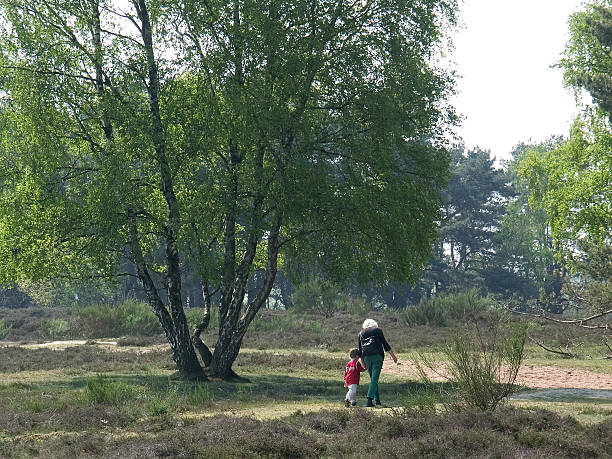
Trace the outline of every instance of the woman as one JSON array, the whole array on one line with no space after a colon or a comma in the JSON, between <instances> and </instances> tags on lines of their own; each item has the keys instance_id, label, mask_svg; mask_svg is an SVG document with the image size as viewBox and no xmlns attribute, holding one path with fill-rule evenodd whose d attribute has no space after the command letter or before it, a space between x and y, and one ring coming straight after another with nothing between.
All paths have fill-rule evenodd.
<instances>
[{"instance_id":1,"label":"woman","mask_svg":"<svg viewBox=\"0 0 612 459\"><path fill-rule=\"evenodd\" d=\"M386 340L382 331L378 326L377 322L372 319L367 319L363 322L362 329L358 336L359 354L363 359L366 365L370 378L366 407L371 407L375 406L373 400L377 405L381 405L379 394L378 380L382 369L384 357L384 352L387 351L391 356L394 362L397 363L397 358Z\"/></svg>"}]
</instances>

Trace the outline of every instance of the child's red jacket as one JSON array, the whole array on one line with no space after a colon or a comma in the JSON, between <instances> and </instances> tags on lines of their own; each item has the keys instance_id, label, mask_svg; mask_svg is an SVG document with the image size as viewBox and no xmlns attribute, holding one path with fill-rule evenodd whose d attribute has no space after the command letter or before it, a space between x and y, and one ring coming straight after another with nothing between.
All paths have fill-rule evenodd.
<instances>
[{"instance_id":1,"label":"child's red jacket","mask_svg":"<svg viewBox=\"0 0 612 459\"><path fill-rule=\"evenodd\" d=\"M345 368L345 373L344 377L345 383L345 388L352 384L359 384L360 377L360 373L366 370L360 363L358 359L354 361L352 360L348 362Z\"/></svg>"}]
</instances>

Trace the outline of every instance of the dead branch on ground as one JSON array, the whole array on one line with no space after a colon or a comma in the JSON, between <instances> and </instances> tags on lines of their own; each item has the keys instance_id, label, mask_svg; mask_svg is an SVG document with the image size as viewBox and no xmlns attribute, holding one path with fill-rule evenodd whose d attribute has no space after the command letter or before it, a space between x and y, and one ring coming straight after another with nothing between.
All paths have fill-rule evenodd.
<instances>
[{"instance_id":1,"label":"dead branch on ground","mask_svg":"<svg viewBox=\"0 0 612 459\"><path fill-rule=\"evenodd\" d=\"M549 352L561 355L565 358L573 358L577 357L576 355L565 351L553 349L547 346L543 343L538 341L531 337L528 337L529 340L545 350Z\"/></svg>"}]
</instances>

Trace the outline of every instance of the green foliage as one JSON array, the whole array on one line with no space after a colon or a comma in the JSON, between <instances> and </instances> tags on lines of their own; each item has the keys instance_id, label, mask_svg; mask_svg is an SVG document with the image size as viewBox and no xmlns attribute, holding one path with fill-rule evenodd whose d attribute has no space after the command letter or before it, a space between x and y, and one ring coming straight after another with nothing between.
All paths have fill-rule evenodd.
<instances>
[{"instance_id":1,"label":"green foliage","mask_svg":"<svg viewBox=\"0 0 612 459\"><path fill-rule=\"evenodd\" d=\"M316 278L300 283L291 297L293 305L292 312L307 314L306 313L320 314L329 317L338 312L343 311L353 315L363 316L371 309L365 298L354 296L341 292L339 287L331 281Z\"/></svg>"},{"instance_id":2,"label":"green foliage","mask_svg":"<svg viewBox=\"0 0 612 459\"><path fill-rule=\"evenodd\" d=\"M426 263L435 234L441 190L449 165L442 134L457 119L445 100L452 90L453 76L434 65L447 27L454 25L456 1L438 0L419 4L376 1L369 6L323 2L314 9L304 0L287 9L277 4L265 9L248 2L238 5L236 14L249 19L233 26L235 2L221 2L211 11L194 2L166 4L152 15L154 48L171 50L177 59L159 61L161 130L155 130L146 104L150 85L144 63L146 50L138 45L141 29L119 19L112 4L100 9L102 48L95 40L96 15L93 10L55 0L41 5L3 1L1 7L10 33L3 34L3 92L12 103L2 105L1 167L4 186L0 237L2 257L8 261L0 272L2 278L46 278L68 272L80 275L114 273L131 224L135 223L141 248L150 256L163 238L168 202L160 185L162 172L154 150L163 140L181 219L177 226L181 255L193 262L199 275L218 285L222 276L222 241L209 246L232 198L233 210L244 226L234 233L237 256L247 249L249 237L255 237L254 266L265 266L266 236L277 220L271 209L281 209L285 239L345 280L347 273L412 280ZM227 169L228 142L235 146L240 168ZM192 34L164 33L171 20L181 22ZM237 184L237 194L224 185L231 180ZM124 12L138 24L135 10ZM226 52L228 43L241 57Z\"/></svg>"},{"instance_id":3,"label":"green foliage","mask_svg":"<svg viewBox=\"0 0 612 459\"><path fill-rule=\"evenodd\" d=\"M84 394L84 400L88 403L93 405L102 404L106 404L116 406L120 405L131 398L135 392L132 386L123 382L114 380L109 377L102 374L99 374L94 377L87 379Z\"/></svg>"},{"instance_id":4,"label":"green foliage","mask_svg":"<svg viewBox=\"0 0 612 459\"><path fill-rule=\"evenodd\" d=\"M4 318L0 318L0 339L4 339L11 331L12 327L12 325L6 323L6 321Z\"/></svg>"},{"instance_id":5,"label":"green foliage","mask_svg":"<svg viewBox=\"0 0 612 459\"><path fill-rule=\"evenodd\" d=\"M35 305L48 307L53 306L69 307L70 306L83 306L98 302L113 301L117 296L118 292L117 285L112 282L107 282L99 280L85 280L71 281L60 279L48 280L35 282L27 279L20 279L18 283L19 290L29 296Z\"/></svg>"},{"instance_id":6,"label":"green foliage","mask_svg":"<svg viewBox=\"0 0 612 459\"><path fill-rule=\"evenodd\" d=\"M448 313L441 306L441 302L434 298L430 299L424 299L414 306L408 306L401 314L402 319L408 326L423 325L434 325L440 327L446 326L448 322Z\"/></svg>"},{"instance_id":7,"label":"green foliage","mask_svg":"<svg viewBox=\"0 0 612 459\"><path fill-rule=\"evenodd\" d=\"M577 239L588 239L594 242L608 240L612 237L612 157L612 133L607 122L600 113L592 110L587 112L586 117L575 122L570 133L570 139L554 150L547 152L529 150L519 165L519 174L528 181L530 194L529 204L533 208L542 208L546 213L551 229L552 236L569 261Z\"/></svg>"},{"instance_id":8,"label":"green foliage","mask_svg":"<svg viewBox=\"0 0 612 459\"><path fill-rule=\"evenodd\" d=\"M612 58L610 54L612 43L612 5L609 0L596 0L585 4L585 10L572 15L570 22L570 39L566 45L565 54L559 65L564 71L565 82L579 94L585 88L591 95L597 107L587 107L571 128L569 140L550 152L529 151L519 166L519 174L528 180L531 208L543 208L550 224L552 236L570 262L576 241L582 239L597 243L610 240L612 233L612 134L610 126L610 115L612 111Z\"/></svg>"},{"instance_id":9,"label":"green foliage","mask_svg":"<svg viewBox=\"0 0 612 459\"><path fill-rule=\"evenodd\" d=\"M448 364L445 377L457 387L456 391L448 393L448 399L444 402L447 407L454 410L477 409L485 411L493 411L506 398L516 390L514 383L523 359L527 325L523 324L507 324L500 316L499 320L491 322L487 329L482 329L475 325L463 332L456 334L450 343L441 350ZM437 365L421 354L417 359L416 363L422 378L429 386L433 384L425 372L425 367L437 373Z\"/></svg>"},{"instance_id":10,"label":"green foliage","mask_svg":"<svg viewBox=\"0 0 612 459\"><path fill-rule=\"evenodd\" d=\"M138 265L135 271L153 303L163 303L162 289L169 289L173 315L156 306L167 336L176 343L176 363L187 373L200 369L187 337L178 279L187 265L213 290L224 292L219 334L233 339L219 339L213 364L224 376L229 374L227 346L234 350L269 293L282 251L320 267L332 279L415 281L430 259L449 164L446 130L458 121L447 101L454 86L454 74L439 65L448 29L455 25L456 0L343 2L297 0L291 3L219 0L203 9L200 1L128 3L114 0L89 4L62 1L1 0L0 66L0 281L112 277L124 261ZM245 305L247 274L265 266L265 280L254 304Z\"/></svg>"},{"instance_id":11,"label":"green foliage","mask_svg":"<svg viewBox=\"0 0 612 459\"><path fill-rule=\"evenodd\" d=\"M185 311L190 330L192 330L201 323L203 315L203 308L190 308ZM218 312L218 308L212 307L210 313L210 319L208 327L210 329L214 329L218 327L219 321Z\"/></svg>"},{"instance_id":12,"label":"green foliage","mask_svg":"<svg viewBox=\"0 0 612 459\"><path fill-rule=\"evenodd\" d=\"M564 70L564 78L567 85L575 89L578 96L581 89L586 89L590 94L594 102L612 116L612 58L610 51L612 44L612 2L608 0L593 0L585 4L585 9L572 15L569 20L570 38L566 46L564 57L558 65Z\"/></svg>"},{"instance_id":13,"label":"green foliage","mask_svg":"<svg viewBox=\"0 0 612 459\"><path fill-rule=\"evenodd\" d=\"M403 321L410 326L423 325L431 325L441 327L448 325L452 321L456 321L473 319L479 315L488 311L492 308L493 304L490 298L486 297L481 297L475 289L470 291L451 294L442 294L421 300L417 305L408 307L400 313Z\"/></svg>"},{"instance_id":14,"label":"green foliage","mask_svg":"<svg viewBox=\"0 0 612 459\"><path fill-rule=\"evenodd\" d=\"M188 402L189 406L202 407L210 406L212 399L212 397L209 386L206 384L198 384L200 385L195 385L192 389L187 391L185 395L186 401Z\"/></svg>"},{"instance_id":15,"label":"green foliage","mask_svg":"<svg viewBox=\"0 0 612 459\"><path fill-rule=\"evenodd\" d=\"M612 243L595 244L582 241L579 245L580 251L573 263L580 275L570 277L564 285L564 292L579 310L586 310L590 314L602 313L611 309L612 301Z\"/></svg>"},{"instance_id":16,"label":"green foliage","mask_svg":"<svg viewBox=\"0 0 612 459\"><path fill-rule=\"evenodd\" d=\"M512 295L534 299L542 292L551 293L558 282L557 274L559 270L555 256L554 243L550 233L550 227L545 210L540 206L530 204L530 190L528 180L519 174L519 167L527 152L536 151L542 154L557 149L563 142L562 138L552 137L548 140L538 144L518 144L513 151L513 160L507 163L507 177L514 194L506 206L506 212L496 237L497 246L496 253L496 261L503 269L495 280L496 288L490 290L507 296Z\"/></svg>"},{"instance_id":17,"label":"green foliage","mask_svg":"<svg viewBox=\"0 0 612 459\"><path fill-rule=\"evenodd\" d=\"M451 378L458 384L460 403L472 408L478 408L482 410L494 410L500 402L516 390L514 383L523 358L526 335L526 325L515 325L508 336L501 336L496 333L486 342L482 340L483 336L473 336L469 337L458 335L446 349L445 354L450 363Z\"/></svg>"},{"instance_id":18,"label":"green foliage","mask_svg":"<svg viewBox=\"0 0 612 459\"><path fill-rule=\"evenodd\" d=\"M130 299L121 303L113 305L109 304L93 305L80 309L76 309L76 314L78 318L80 328L85 336L106 337L117 337L123 335L153 335L161 333L161 327L157 318L149 306L145 303Z\"/></svg>"},{"instance_id":19,"label":"green foliage","mask_svg":"<svg viewBox=\"0 0 612 459\"><path fill-rule=\"evenodd\" d=\"M56 339L60 338L65 337L68 332L70 328L68 323L65 319L56 318L54 319L44 319L40 321L39 332L39 336L44 339Z\"/></svg>"},{"instance_id":20,"label":"green foliage","mask_svg":"<svg viewBox=\"0 0 612 459\"><path fill-rule=\"evenodd\" d=\"M335 312L339 311L343 305L340 299L340 290L338 286L331 281L314 278L314 279L304 282L297 286L295 291L292 296L292 301L294 305L293 311L300 313L310 313L321 314L329 317Z\"/></svg>"},{"instance_id":21,"label":"green foliage","mask_svg":"<svg viewBox=\"0 0 612 459\"><path fill-rule=\"evenodd\" d=\"M436 291L451 291L461 285L463 289L476 288L485 289L485 280L491 269L499 266L492 256L498 251L495 236L505 210L505 199L509 192L507 181L503 171L495 167L490 151L477 148L466 151L462 146L452 152L452 169L448 189L444 194L443 214L440 225L440 236L436 245L436 255L438 263L429 275L430 285L428 291L433 289L432 281L435 281Z\"/></svg>"},{"instance_id":22,"label":"green foliage","mask_svg":"<svg viewBox=\"0 0 612 459\"><path fill-rule=\"evenodd\" d=\"M363 317L371 310L371 306L364 297L358 297L346 294L341 294L339 300L341 304L340 308L342 311L346 311L349 315L353 315Z\"/></svg>"},{"instance_id":23,"label":"green foliage","mask_svg":"<svg viewBox=\"0 0 612 459\"><path fill-rule=\"evenodd\" d=\"M172 400L167 397L153 397L149 399L147 407L147 413L152 416L165 416L169 414L174 410L175 404L175 400Z\"/></svg>"},{"instance_id":24,"label":"green foliage","mask_svg":"<svg viewBox=\"0 0 612 459\"><path fill-rule=\"evenodd\" d=\"M263 331L285 331L310 330L315 333L322 333L324 330L322 323L302 315L291 313L281 313L270 316L265 316L259 315L251 322L250 330L254 332Z\"/></svg>"},{"instance_id":25,"label":"green foliage","mask_svg":"<svg viewBox=\"0 0 612 459\"><path fill-rule=\"evenodd\" d=\"M445 389L442 384L436 384L428 381L414 388L409 388L406 392L402 393L399 400L402 409L396 412L399 414L409 412L430 415L435 415L438 411L438 405L448 402L448 397L449 389Z\"/></svg>"}]
</instances>

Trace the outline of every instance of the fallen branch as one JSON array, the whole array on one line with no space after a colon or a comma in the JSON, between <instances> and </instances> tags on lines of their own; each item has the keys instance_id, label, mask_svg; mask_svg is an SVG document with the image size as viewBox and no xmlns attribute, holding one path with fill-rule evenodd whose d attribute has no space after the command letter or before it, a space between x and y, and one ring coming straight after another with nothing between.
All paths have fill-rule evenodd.
<instances>
[{"instance_id":1,"label":"fallen branch","mask_svg":"<svg viewBox=\"0 0 612 459\"><path fill-rule=\"evenodd\" d=\"M571 354L571 353L559 350L557 350L547 347L545 344L538 341L531 337L528 337L529 340L545 350L549 352L561 355L565 358L575 358L576 356L575 354Z\"/></svg>"},{"instance_id":2,"label":"fallen branch","mask_svg":"<svg viewBox=\"0 0 612 459\"><path fill-rule=\"evenodd\" d=\"M540 309L540 314L534 314L515 310L511 310L512 313L522 315L526 315L532 317L545 319L556 323L576 325L588 329L597 329L612 330L611 324L591 325L586 325L585 322L589 322L593 320L607 315L612 313L612 309L593 315L589 317L577 319L565 320L558 319L548 316L543 309Z\"/></svg>"}]
</instances>

